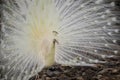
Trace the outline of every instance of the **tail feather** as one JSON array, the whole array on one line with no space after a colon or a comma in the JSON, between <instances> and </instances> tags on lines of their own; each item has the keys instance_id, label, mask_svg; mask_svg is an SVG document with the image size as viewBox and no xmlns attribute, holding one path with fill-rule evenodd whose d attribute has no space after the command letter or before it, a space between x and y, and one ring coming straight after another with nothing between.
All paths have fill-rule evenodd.
<instances>
[{"instance_id":1,"label":"tail feather","mask_svg":"<svg viewBox=\"0 0 120 80\"><path fill-rule=\"evenodd\" d=\"M56 55L56 62L70 65L78 65L86 66L86 64L91 64L92 66L96 66L93 64L101 63L105 63L109 62L105 59L110 58L118 58L120 53L120 46L118 42L120 41L119 34L120 34L120 30L119 25L117 25L115 24L120 22L119 21L118 17L116 17L116 13L119 13L119 11L112 10L116 7L115 2L102 0L77 0L72 2L72 0L68 0L69 3L70 1L69 5L68 5L64 3L63 4L61 0L59 1L58 1L56 5L63 5L62 7L58 7L57 9L60 15L61 20L58 33L59 33L58 38L59 45L57 46ZM66 62L66 63L63 62L67 61ZM85 63L83 64L80 63Z\"/></svg>"}]
</instances>

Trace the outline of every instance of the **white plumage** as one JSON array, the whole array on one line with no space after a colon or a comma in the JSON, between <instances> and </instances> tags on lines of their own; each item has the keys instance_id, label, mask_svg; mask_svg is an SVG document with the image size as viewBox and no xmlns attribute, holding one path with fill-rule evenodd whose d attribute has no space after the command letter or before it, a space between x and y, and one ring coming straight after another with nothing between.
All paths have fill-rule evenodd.
<instances>
[{"instance_id":1,"label":"white plumage","mask_svg":"<svg viewBox=\"0 0 120 80\"><path fill-rule=\"evenodd\" d=\"M107 58L113 58L117 57L120 53L120 46L118 42L120 41L120 29L118 25L115 24L120 22L119 21L116 16L116 15L118 11L112 11L112 9L116 7L114 2L107 2L103 0L13 0L15 1L9 0L5 0L5 2L2 6L2 14L3 14L2 18L1 39L0 38L1 44L0 51L1 51L0 55L0 59L1 75L4 75L2 79L5 80L27 80L32 76L36 74L41 71L44 67L52 66L55 62L63 65L86 66L95 66L95 64L100 63L108 63L106 59Z\"/></svg>"}]
</instances>

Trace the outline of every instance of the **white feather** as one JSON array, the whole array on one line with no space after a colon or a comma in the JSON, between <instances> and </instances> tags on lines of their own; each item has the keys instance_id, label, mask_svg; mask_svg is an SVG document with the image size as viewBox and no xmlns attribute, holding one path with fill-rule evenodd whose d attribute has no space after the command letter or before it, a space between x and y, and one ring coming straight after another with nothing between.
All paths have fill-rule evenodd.
<instances>
[{"instance_id":1,"label":"white feather","mask_svg":"<svg viewBox=\"0 0 120 80\"><path fill-rule=\"evenodd\" d=\"M111 9L115 7L115 3L114 2L106 3L102 0L15 0L13 1L9 0L5 0L5 4L2 5L3 9L2 14L3 12L2 25L2 32L0 42L1 40L0 66L2 69L3 79L16 80L27 80L32 76L36 74L42 70L45 66L49 66L53 64L54 64L54 62L65 65L84 66L95 66L95 64L100 63L107 63L106 58L117 57L120 53L120 46L118 43L120 40L120 30L119 26L115 25L115 23L119 22L115 14L119 11L112 11Z\"/></svg>"}]
</instances>

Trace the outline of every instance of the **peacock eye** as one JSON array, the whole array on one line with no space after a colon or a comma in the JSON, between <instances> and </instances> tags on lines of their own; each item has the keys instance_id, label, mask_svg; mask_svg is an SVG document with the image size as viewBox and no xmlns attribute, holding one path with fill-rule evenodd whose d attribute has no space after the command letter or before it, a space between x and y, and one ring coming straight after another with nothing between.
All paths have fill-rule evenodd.
<instances>
[{"instance_id":1,"label":"peacock eye","mask_svg":"<svg viewBox=\"0 0 120 80\"><path fill-rule=\"evenodd\" d=\"M58 34L58 32L56 31L52 31L55 36L59 35Z\"/></svg>"}]
</instances>

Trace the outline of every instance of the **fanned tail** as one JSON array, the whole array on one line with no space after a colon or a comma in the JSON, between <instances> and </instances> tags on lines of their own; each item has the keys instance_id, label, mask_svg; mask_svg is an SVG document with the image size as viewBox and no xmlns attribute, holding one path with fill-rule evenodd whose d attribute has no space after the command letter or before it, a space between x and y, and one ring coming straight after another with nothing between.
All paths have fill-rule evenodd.
<instances>
[{"instance_id":1,"label":"fanned tail","mask_svg":"<svg viewBox=\"0 0 120 80\"><path fill-rule=\"evenodd\" d=\"M66 65L72 65L91 66L95 66L95 64L100 63L108 63L107 59L112 58L119 58L120 56L120 25L119 27L120 17L118 17L120 11L116 9L116 4L114 1L100 0L66 0L68 1L62 0L57 0L56 3L57 9L59 13L61 21L60 24L58 34L59 32L58 39L59 45L57 46L56 55L56 62Z\"/></svg>"},{"instance_id":2,"label":"fanned tail","mask_svg":"<svg viewBox=\"0 0 120 80\"><path fill-rule=\"evenodd\" d=\"M54 24L52 25L52 18L51 20L53 14L52 14L54 10L52 4L52 0L4 0L4 4L2 4L2 26L1 31L2 29L1 36L0 42L1 40L0 49L0 74L2 75L2 79L5 80L27 80L34 75L41 71L42 69L45 65L44 60L44 56L41 54L45 54L47 53L43 53L45 49L41 51L41 47L45 46L40 44L44 44L42 43L43 35L45 35L47 36L48 32L50 36L51 33L47 31L50 31L54 26ZM50 45L44 45L48 47ZM49 27L51 24L52 26L53 27ZM49 39L52 37L48 36Z\"/></svg>"}]
</instances>

